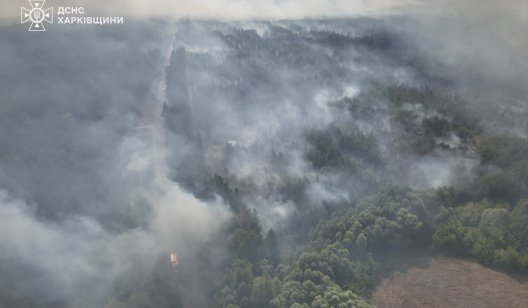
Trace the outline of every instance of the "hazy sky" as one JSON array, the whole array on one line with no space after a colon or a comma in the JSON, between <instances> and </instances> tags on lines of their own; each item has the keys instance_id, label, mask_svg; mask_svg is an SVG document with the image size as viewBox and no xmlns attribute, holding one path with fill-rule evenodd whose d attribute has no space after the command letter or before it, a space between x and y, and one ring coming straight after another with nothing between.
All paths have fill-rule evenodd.
<instances>
[{"instance_id":1,"label":"hazy sky","mask_svg":"<svg viewBox=\"0 0 528 308\"><path fill-rule=\"evenodd\" d=\"M318 16L353 15L385 13L390 13L400 7L420 1L414 0L175 0L132 0L128 1L104 0L81 0L77 1L55 0L47 0L47 6L84 6L88 12L100 9L106 13L117 15L168 15L174 17L210 18L219 19L278 18L294 18ZM28 6L27 1L20 0L18 1L4 1L0 5L0 17L18 17L21 4Z\"/></svg>"}]
</instances>

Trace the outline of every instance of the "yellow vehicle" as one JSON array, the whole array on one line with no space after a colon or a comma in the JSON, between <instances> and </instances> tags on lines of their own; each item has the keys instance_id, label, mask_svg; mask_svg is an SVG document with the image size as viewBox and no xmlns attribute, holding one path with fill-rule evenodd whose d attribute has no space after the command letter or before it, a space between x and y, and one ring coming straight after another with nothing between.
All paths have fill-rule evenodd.
<instances>
[{"instance_id":1,"label":"yellow vehicle","mask_svg":"<svg viewBox=\"0 0 528 308\"><path fill-rule=\"evenodd\" d=\"M178 260L178 257L176 253L174 252L170 254L170 258L174 272L179 272L179 268L180 268Z\"/></svg>"}]
</instances>

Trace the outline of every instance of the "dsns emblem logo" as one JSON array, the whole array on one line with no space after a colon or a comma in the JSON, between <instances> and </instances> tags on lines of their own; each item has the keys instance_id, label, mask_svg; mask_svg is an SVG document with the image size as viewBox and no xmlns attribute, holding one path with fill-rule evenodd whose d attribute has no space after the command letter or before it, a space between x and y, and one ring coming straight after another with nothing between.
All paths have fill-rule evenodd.
<instances>
[{"instance_id":1,"label":"dsns emblem logo","mask_svg":"<svg viewBox=\"0 0 528 308\"><path fill-rule=\"evenodd\" d=\"M22 24L30 22L31 24L28 31L45 31L44 22L48 23L53 24L53 8L44 9L45 0L29 0L32 9L21 8L21 22Z\"/></svg>"}]
</instances>

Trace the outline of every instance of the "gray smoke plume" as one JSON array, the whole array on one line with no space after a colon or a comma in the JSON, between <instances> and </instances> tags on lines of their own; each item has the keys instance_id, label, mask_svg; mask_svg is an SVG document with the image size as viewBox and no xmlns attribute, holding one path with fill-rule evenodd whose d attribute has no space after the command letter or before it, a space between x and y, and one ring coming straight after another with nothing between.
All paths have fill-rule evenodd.
<instances>
[{"instance_id":1,"label":"gray smoke plume","mask_svg":"<svg viewBox=\"0 0 528 308\"><path fill-rule=\"evenodd\" d=\"M195 289L194 298L206 298L209 290L200 289L202 276L207 275L201 264L224 259L224 242L213 244L233 214L244 208L255 209L265 232L271 227L284 234L303 212L355 201L384 185L407 184L421 188L455 184L470 179L476 162L463 135L450 128L456 120L480 129L528 134L526 41L523 37L527 21L525 3L518 1L413 2L387 1L302 1L283 1L159 2L132 1L124 8L121 2L90 2L99 12L133 14L124 27L53 27L43 35L34 35L19 25L2 25L0 36L0 307L103 307L126 283L141 285L161 272L171 271L168 253L176 250L185 269L183 290ZM445 97L462 97L445 110L429 109L423 101L405 101L405 91L414 91L428 99L438 94L426 91L433 83ZM371 17L343 18L315 18L319 16L359 14ZM175 21L149 17L162 14L192 19ZM471 115L481 116L483 120L475 124Z\"/></svg>"}]
</instances>

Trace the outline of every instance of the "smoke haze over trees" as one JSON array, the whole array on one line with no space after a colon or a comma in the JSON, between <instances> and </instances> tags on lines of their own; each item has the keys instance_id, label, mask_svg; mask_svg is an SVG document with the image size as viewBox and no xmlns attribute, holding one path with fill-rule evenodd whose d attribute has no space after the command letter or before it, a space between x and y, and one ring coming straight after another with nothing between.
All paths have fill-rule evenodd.
<instances>
[{"instance_id":1,"label":"smoke haze over trees","mask_svg":"<svg viewBox=\"0 0 528 308\"><path fill-rule=\"evenodd\" d=\"M125 25L101 28L51 25L44 35L29 34L24 26L7 24L0 27L0 307L335 307L369 307L369 297L390 262L412 254L445 254L476 259L484 265L516 272L528 272L527 226L528 222L528 61L521 29L527 26L526 6L515 2L418 3L375 1L364 6L360 16L351 16L353 9L338 1L329 6L312 4L306 11L294 15L295 0L249 6L224 18L192 9L188 19L158 17L158 10L139 12L144 3L135 1ZM177 251L181 270L173 273L169 253ZM113 3L95 6L100 10L116 10ZM346 7L341 14L330 13Z\"/></svg>"}]
</instances>

